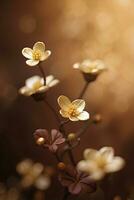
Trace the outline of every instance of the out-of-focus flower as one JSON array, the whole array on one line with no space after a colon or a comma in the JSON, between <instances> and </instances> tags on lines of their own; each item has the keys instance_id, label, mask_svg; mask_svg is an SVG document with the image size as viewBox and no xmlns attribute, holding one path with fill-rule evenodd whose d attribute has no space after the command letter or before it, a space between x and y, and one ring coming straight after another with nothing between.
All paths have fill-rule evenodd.
<instances>
[{"instance_id":1,"label":"out-of-focus flower","mask_svg":"<svg viewBox=\"0 0 134 200\"><path fill-rule=\"evenodd\" d=\"M47 189L50 185L50 177L47 175L43 174L39 176L37 180L36 179L34 186L35 184L35 187L41 190Z\"/></svg>"},{"instance_id":2,"label":"out-of-focus flower","mask_svg":"<svg viewBox=\"0 0 134 200\"><path fill-rule=\"evenodd\" d=\"M28 173L31 169L33 165L33 161L29 159L26 159L21 162L19 163L18 164L16 167L17 172L22 175L24 175Z\"/></svg>"},{"instance_id":3,"label":"out-of-focus flower","mask_svg":"<svg viewBox=\"0 0 134 200\"><path fill-rule=\"evenodd\" d=\"M94 81L100 73L106 69L105 65L104 64L101 60L98 60L92 61L88 59L86 59L80 63L75 63L73 66L74 69L79 69L83 74L86 81L91 82L89 81Z\"/></svg>"},{"instance_id":4,"label":"out-of-focus flower","mask_svg":"<svg viewBox=\"0 0 134 200\"><path fill-rule=\"evenodd\" d=\"M42 146L49 149L51 152L55 152L59 149L58 148L59 145L64 143L65 141L65 139L59 131L55 129L52 129L50 133L45 129L37 129L34 134L34 137L37 144L38 144L38 141L40 138L44 138L44 143L42 143Z\"/></svg>"},{"instance_id":5,"label":"out-of-focus flower","mask_svg":"<svg viewBox=\"0 0 134 200\"><path fill-rule=\"evenodd\" d=\"M67 187L69 192L73 194L79 194L81 192L92 192L96 190L96 184L92 181L91 180L88 174L81 172L80 171L76 169L71 166L68 166L64 169L66 170L62 170L59 175L59 179L61 183L64 187Z\"/></svg>"},{"instance_id":6,"label":"out-of-focus flower","mask_svg":"<svg viewBox=\"0 0 134 200\"><path fill-rule=\"evenodd\" d=\"M99 180L103 178L106 173L110 173L118 171L124 166L125 162L123 158L119 157L114 157L114 151L112 147L104 147L99 150L98 151L93 149L86 149L84 152L84 158L85 160L80 161L77 166L79 170L89 173L91 178L94 180Z\"/></svg>"},{"instance_id":7,"label":"out-of-focus flower","mask_svg":"<svg viewBox=\"0 0 134 200\"><path fill-rule=\"evenodd\" d=\"M71 102L69 98L63 95L60 95L58 99L58 103L61 108L60 113L64 118L68 118L72 121L86 120L89 119L89 113L85 111L83 111L85 107L85 101L81 99L77 99L72 102Z\"/></svg>"},{"instance_id":8,"label":"out-of-focus flower","mask_svg":"<svg viewBox=\"0 0 134 200\"><path fill-rule=\"evenodd\" d=\"M101 72L105 69L105 67L104 63L100 60L90 61L92 60L87 59L82 62L80 63L75 63L73 66L73 68L78 69L85 73L97 74Z\"/></svg>"},{"instance_id":9,"label":"out-of-focus flower","mask_svg":"<svg viewBox=\"0 0 134 200\"><path fill-rule=\"evenodd\" d=\"M21 88L20 88L19 92L23 95L27 96L31 96L31 95L39 93L43 93L50 89L52 87L58 84L59 82L59 80L54 78L54 76L52 75L50 75L46 77L46 83L44 86L44 79L42 77L38 76L34 76L30 78L27 79L25 83L25 86Z\"/></svg>"},{"instance_id":10,"label":"out-of-focus flower","mask_svg":"<svg viewBox=\"0 0 134 200\"><path fill-rule=\"evenodd\" d=\"M36 42L33 47L33 49L27 47L22 50L22 52L23 56L27 58L28 60L26 62L27 65L32 66L37 66L35 65L39 64L40 61L44 61L45 60L51 55L51 51L49 50L45 50L45 44L42 42Z\"/></svg>"},{"instance_id":11,"label":"out-of-focus flower","mask_svg":"<svg viewBox=\"0 0 134 200\"><path fill-rule=\"evenodd\" d=\"M35 163L31 160L29 159L27 159L23 161L18 164L16 168L18 173L23 176L22 177L21 183L22 187L26 188L27 187L35 186L37 188L41 190L47 189L49 187L50 183L50 178L49 174L45 172L44 166L40 163Z\"/></svg>"}]
</instances>

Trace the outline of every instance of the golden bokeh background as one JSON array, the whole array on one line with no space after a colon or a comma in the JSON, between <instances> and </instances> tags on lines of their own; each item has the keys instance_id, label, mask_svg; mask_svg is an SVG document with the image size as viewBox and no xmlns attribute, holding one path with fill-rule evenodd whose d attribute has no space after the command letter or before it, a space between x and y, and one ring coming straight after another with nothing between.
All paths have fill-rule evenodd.
<instances>
[{"instance_id":1,"label":"golden bokeh background","mask_svg":"<svg viewBox=\"0 0 134 200\"><path fill-rule=\"evenodd\" d=\"M96 126L92 124L81 140L81 145L74 150L77 159L81 159L83 150L87 147L98 148L107 145L113 146L118 154L122 156L126 159L126 167L117 177L112 194L123 193L124 196L134 189L134 164L133 160L134 148L134 88L134 10L134 0L34 0L24 1L11 0L0 1L1 24L0 67L0 127L0 144L1 166L0 168L1 180L5 180L14 172L16 163L22 159L28 157L46 164L51 164L56 161L51 155L37 147L34 143L32 134L36 128L55 128L55 120L52 114L45 104L34 102L32 98L25 98L18 95L18 89L24 85L25 79L35 74L40 74L37 67L29 67L25 65L25 60L21 54L22 47L31 47L37 41L43 41L52 52L51 56L43 65L47 75L52 74L61 80L60 84L51 90L48 96L50 102L58 111L57 98L60 94L66 95L73 99L77 98L84 85L84 81L82 75L76 70L72 69L73 64L86 58L95 59L102 59L107 66L107 70L102 74L98 78L95 82L91 83L84 97L87 103L87 108L91 114L97 113L101 113L103 119L101 124ZM68 131L76 131L83 123L79 125L69 125ZM54 196L58 194L53 185ZM49 194L51 199L53 194Z\"/></svg>"}]
</instances>

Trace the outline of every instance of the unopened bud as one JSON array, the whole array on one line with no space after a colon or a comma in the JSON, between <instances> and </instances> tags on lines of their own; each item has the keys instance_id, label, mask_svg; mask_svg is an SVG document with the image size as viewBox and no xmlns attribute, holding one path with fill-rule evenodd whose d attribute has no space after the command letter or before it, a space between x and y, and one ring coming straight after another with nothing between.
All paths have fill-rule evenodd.
<instances>
[{"instance_id":1,"label":"unopened bud","mask_svg":"<svg viewBox=\"0 0 134 200\"><path fill-rule=\"evenodd\" d=\"M68 138L67 136L68 141L74 141L76 138L76 134L75 133L72 133L68 134Z\"/></svg>"},{"instance_id":2,"label":"unopened bud","mask_svg":"<svg viewBox=\"0 0 134 200\"><path fill-rule=\"evenodd\" d=\"M95 114L93 117L93 123L97 123L101 122L102 118L100 114Z\"/></svg>"},{"instance_id":3,"label":"unopened bud","mask_svg":"<svg viewBox=\"0 0 134 200\"><path fill-rule=\"evenodd\" d=\"M45 139L43 137L39 137L36 142L38 145L43 145L45 143Z\"/></svg>"},{"instance_id":4,"label":"unopened bud","mask_svg":"<svg viewBox=\"0 0 134 200\"><path fill-rule=\"evenodd\" d=\"M66 166L63 162L59 162L57 166L59 168L57 169L63 170L67 167Z\"/></svg>"}]
</instances>

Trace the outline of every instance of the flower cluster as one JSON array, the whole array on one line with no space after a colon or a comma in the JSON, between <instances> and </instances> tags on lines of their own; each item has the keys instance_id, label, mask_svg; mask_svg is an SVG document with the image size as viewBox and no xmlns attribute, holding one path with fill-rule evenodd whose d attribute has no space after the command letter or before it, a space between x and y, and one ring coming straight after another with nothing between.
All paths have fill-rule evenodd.
<instances>
[{"instance_id":1,"label":"flower cluster","mask_svg":"<svg viewBox=\"0 0 134 200\"><path fill-rule=\"evenodd\" d=\"M58 84L60 80L55 79L53 75L46 76L45 72L40 63L45 60L50 56L51 52L50 50L45 50L45 44L42 42L38 42L34 44L33 49L29 48L24 48L22 51L23 56L27 58L26 64L30 66L34 66L38 65L39 69L42 74L42 77L36 75L26 80L24 87L20 88L19 92L25 96L32 96L36 100L43 100L53 113L58 122L58 128L51 129L51 131L44 129L39 129L35 130L34 134L34 138L37 145L44 147L44 149L48 149L56 158L58 162L59 176L59 180L62 186L68 188L68 193L72 194L87 193L95 192L97 186L96 182L100 180L104 177L106 173L110 173L115 172L119 170L124 166L125 162L123 158L114 156L114 151L112 147L104 147L99 150L91 149L89 148L84 150L84 160L77 162L73 154L73 149L80 144L80 138L84 133L87 129L89 124L88 120L89 120L96 125L102 121L102 117L99 113L95 114L91 119L89 112L85 111L86 102L82 99L87 89L89 84L97 78L106 68L103 62L99 60L92 61L88 59L85 60L81 63L74 63L73 68L80 70L84 77L86 84L82 90L78 98L72 101L65 95L60 95L57 100L58 104L60 108L59 113L65 120L60 120L60 119L55 109L49 103L45 94L50 88ZM47 189L50 184L50 179L47 173L44 172L44 168L42 164L38 163L34 163L30 160L26 160L17 165L17 170L23 177L21 183L24 187L28 187L33 185L40 189ZM70 122L87 121L81 130L80 130L66 134L65 124L67 124ZM66 154L68 155L68 159L66 159ZM66 199L66 193L65 196L63 199Z\"/></svg>"}]
</instances>

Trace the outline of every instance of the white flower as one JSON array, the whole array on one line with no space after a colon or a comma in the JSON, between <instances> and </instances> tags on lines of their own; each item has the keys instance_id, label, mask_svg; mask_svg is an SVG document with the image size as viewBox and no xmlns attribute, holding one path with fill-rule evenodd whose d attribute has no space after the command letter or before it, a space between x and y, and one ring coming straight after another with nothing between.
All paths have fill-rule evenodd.
<instances>
[{"instance_id":1,"label":"white flower","mask_svg":"<svg viewBox=\"0 0 134 200\"><path fill-rule=\"evenodd\" d=\"M73 68L78 69L83 72L89 74L98 74L104 70L106 68L104 64L101 60L98 60L92 61L88 59L85 59L83 62L79 63L75 63L73 66Z\"/></svg>"},{"instance_id":2,"label":"white flower","mask_svg":"<svg viewBox=\"0 0 134 200\"><path fill-rule=\"evenodd\" d=\"M34 66L37 65L40 61L44 61L45 60L51 55L51 51L49 50L45 50L45 44L42 42L36 42L33 47L33 49L27 47L22 50L22 52L23 56L27 58L28 60L27 59L26 64L30 66Z\"/></svg>"},{"instance_id":3,"label":"white flower","mask_svg":"<svg viewBox=\"0 0 134 200\"><path fill-rule=\"evenodd\" d=\"M104 147L99 150L98 151L93 149L86 149L84 152L84 158L85 160L80 161L77 166L79 170L89 173L90 177L95 180L99 180L103 178L106 173L110 173L115 172L119 170L124 166L125 162L123 158L119 157L115 157L114 155L114 151L112 147Z\"/></svg>"},{"instance_id":4,"label":"white flower","mask_svg":"<svg viewBox=\"0 0 134 200\"><path fill-rule=\"evenodd\" d=\"M30 96L36 93L41 93L45 92L50 88L54 86L59 83L59 80L57 79L55 79L53 75L50 75L46 77L46 83L44 86L44 79L42 77L38 76L34 76L30 78L28 78L25 82L25 86L21 88L20 88L19 92L24 95L26 96Z\"/></svg>"},{"instance_id":5,"label":"white flower","mask_svg":"<svg viewBox=\"0 0 134 200\"><path fill-rule=\"evenodd\" d=\"M45 190L49 188L51 181L50 182L50 177L44 174L43 174L39 176L35 182L36 189L37 188L40 190Z\"/></svg>"},{"instance_id":6,"label":"white flower","mask_svg":"<svg viewBox=\"0 0 134 200\"><path fill-rule=\"evenodd\" d=\"M58 103L61 108L60 113L64 118L68 118L72 121L86 120L89 119L89 113L85 111L83 111L85 107L85 101L81 99L77 99L72 102L71 102L69 98L63 95L60 95L58 99Z\"/></svg>"}]
</instances>

